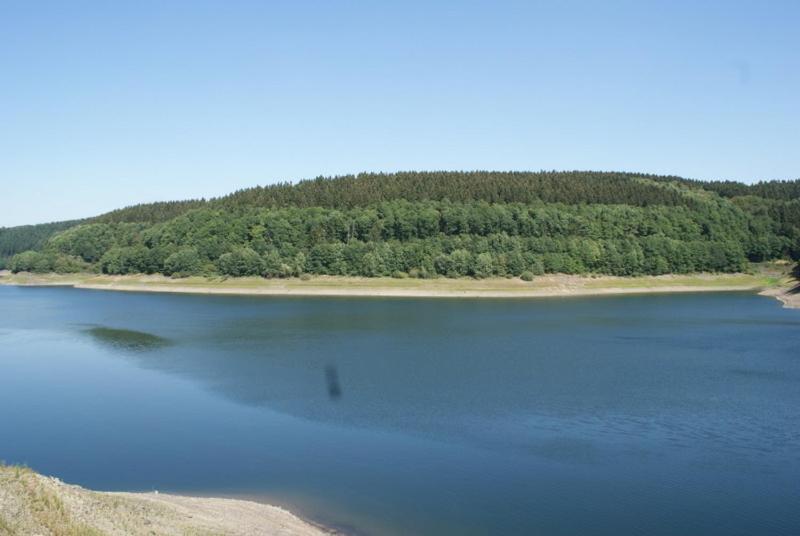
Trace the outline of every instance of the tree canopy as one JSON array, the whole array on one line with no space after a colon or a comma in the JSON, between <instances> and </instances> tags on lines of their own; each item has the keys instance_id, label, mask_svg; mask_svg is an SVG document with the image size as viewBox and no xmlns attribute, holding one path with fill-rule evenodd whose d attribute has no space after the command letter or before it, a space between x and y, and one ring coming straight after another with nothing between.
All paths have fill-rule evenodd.
<instances>
[{"instance_id":1,"label":"tree canopy","mask_svg":"<svg viewBox=\"0 0 800 536\"><path fill-rule=\"evenodd\" d=\"M556 172L410 172L324 178L243 190L218 199L147 204L122 209L89 220L23 232L17 228L0 230L0 247L5 231L16 237L13 247L1 251L18 254L8 262L14 271L71 271L88 269L110 274L157 273L179 276L197 274L278 277L312 274L375 276L453 277L530 276L543 273L595 273L630 275L710 271L731 272L743 270L748 262L800 257L800 198L796 196L798 181L737 186L622 173Z\"/></svg>"}]
</instances>

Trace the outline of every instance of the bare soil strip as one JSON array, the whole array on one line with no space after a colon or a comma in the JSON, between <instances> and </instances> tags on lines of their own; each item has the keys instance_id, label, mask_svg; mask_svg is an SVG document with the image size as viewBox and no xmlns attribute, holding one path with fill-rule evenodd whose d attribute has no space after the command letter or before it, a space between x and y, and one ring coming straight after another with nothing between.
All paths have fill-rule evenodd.
<instances>
[{"instance_id":1,"label":"bare soil strip","mask_svg":"<svg viewBox=\"0 0 800 536\"><path fill-rule=\"evenodd\" d=\"M212 294L261 295L408 297L522 298L627 294L762 290L780 286L779 278L761 274L702 274L632 277L552 275L540 276L529 282L518 279L400 279L320 276L308 279L220 278L195 277L176 279L158 275L135 275L115 276L91 274L12 274L0 272L0 284L47 286L60 285L102 290Z\"/></svg>"}]
</instances>

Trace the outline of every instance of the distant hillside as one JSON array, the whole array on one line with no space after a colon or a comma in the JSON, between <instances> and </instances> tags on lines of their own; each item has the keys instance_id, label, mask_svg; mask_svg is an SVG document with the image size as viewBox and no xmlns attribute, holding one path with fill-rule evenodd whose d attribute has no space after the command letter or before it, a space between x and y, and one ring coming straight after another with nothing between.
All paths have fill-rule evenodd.
<instances>
[{"instance_id":1,"label":"distant hillside","mask_svg":"<svg viewBox=\"0 0 800 536\"><path fill-rule=\"evenodd\" d=\"M239 190L226 196L209 200L199 199L148 203L129 206L87 219L0 229L0 268L10 256L29 249L38 250L49 236L68 227L88 221L108 223L136 222L155 223L167 221L190 210L203 207L223 207L227 209L246 207L305 207L316 206L334 208L363 206L398 199L413 201L428 200L507 202L561 202L570 204L589 203L607 203L643 206L650 204L674 205L687 203L686 189L700 185L682 178L625 173L585 172L477 172L434 172L366 173L329 178L323 177L291 183L282 183ZM664 185L679 182L688 185L682 190Z\"/></svg>"},{"instance_id":2,"label":"distant hillside","mask_svg":"<svg viewBox=\"0 0 800 536\"><path fill-rule=\"evenodd\" d=\"M47 240L54 234L84 222L87 220L72 220L43 224L18 226L7 228L0 227L0 269L4 268L8 259L17 253L29 250L40 250Z\"/></svg>"},{"instance_id":3,"label":"distant hillside","mask_svg":"<svg viewBox=\"0 0 800 536\"><path fill-rule=\"evenodd\" d=\"M770 181L762 181L752 184L745 184L733 181L700 181L684 179L679 179L680 182L702 188L709 191L715 192L724 197L731 198L736 197L751 196L760 197L765 199L782 200L786 201L800 199L800 179L796 180L780 181L776 180Z\"/></svg>"},{"instance_id":4,"label":"distant hillside","mask_svg":"<svg viewBox=\"0 0 800 536\"><path fill-rule=\"evenodd\" d=\"M205 206L230 208L253 207L305 207L350 208L399 199L414 201L432 200L469 201L484 201L492 203L528 203L536 201L572 204L625 204L635 206L662 205L689 205L697 200L696 196L710 191L727 198L752 196L775 200L788 201L800 199L800 180L759 182L751 185L730 181L698 181L679 177L629 173L579 171L563 172L492 172L488 171L456 172L435 172L368 173L333 177L319 177L294 183L281 183L244 189L216 199L162 202L130 206L93 218L103 222L154 222L165 221L192 209Z\"/></svg>"},{"instance_id":5,"label":"distant hillside","mask_svg":"<svg viewBox=\"0 0 800 536\"><path fill-rule=\"evenodd\" d=\"M33 249L10 265L16 270L96 270L108 273L146 272L284 276L305 273L351 275L412 274L423 277L440 275L485 277L545 272L635 274L701 271L735 271L744 269L747 262L800 255L800 181L775 181L751 185L695 181L677 177L605 172L408 172L388 174L369 173L250 188L216 199L150 203L123 208L87 220L0 230L2 257Z\"/></svg>"},{"instance_id":6,"label":"distant hillside","mask_svg":"<svg viewBox=\"0 0 800 536\"><path fill-rule=\"evenodd\" d=\"M282 183L245 189L216 199L134 205L99 216L96 220L104 222L154 222L165 221L183 212L202 206L232 209L244 207L307 207L346 208L370 206L382 202L401 199L409 201L445 200L465 202L484 201L491 203L505 203L556 202L568 204L626 204L635 206L664 205L672 206L689 204L691 200L689 183L685 181L686 186L677 187L681 179L622 173L587 172L503 172L476 171L472 172L430 172L366 173L328 178L323 177L291 183Z\"/></svg>"},{"instance_id":7,"label":"distant hillside","mask_svg":"<svg viewBox=\"0 0 800 536\"><path fill-rule=\"evenodd\" d=\"M200 208L208 205L207 200L199 200L171 201L141 204L130 206L120 209L115 210L90 219L94 222L114 223L127 222L139 222L156 223L169 220L195 208Z\"/></svg>"}]
</instances>

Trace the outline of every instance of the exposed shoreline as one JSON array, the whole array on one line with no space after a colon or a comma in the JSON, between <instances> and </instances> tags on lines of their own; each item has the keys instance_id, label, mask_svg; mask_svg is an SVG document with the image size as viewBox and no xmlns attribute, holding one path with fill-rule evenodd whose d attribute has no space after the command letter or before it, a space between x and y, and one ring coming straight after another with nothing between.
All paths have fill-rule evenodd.
<instances>
[{"instance_id":1,"label":"exposed shoreline","mask_svg":"<svg viewBox=\"0 0 800 536\"><path fill-rule=\"evenodd\" d=\"M270 535L291 536L322 536L336 533L301 519L283 508L246 500L219 498L192 497L157 493L98 492L65 483L55 478L44 476L26 468L0 465L0 533L19 534L76 534L120 536L127 535L147 535L224 534L234 536Z\"/></svg>"},{"instance_id":2,"label":"exposed shoreline","mask_svg":"<svg viewBox=\"0 0 800 536\"><path fill-rule=\"evenodd\" d=\"M519 279L404 279L319 276L310 279L218 278L195 277L178 279L157 275L135 275L115 276L91 274L12 274L3 271L0 275L0 284L27 286L68 286L85 289L138 292L186 293L201 294L263 296L379 297L436 298L529 298L599 296L641 294L736 291L757 291L780 300L787 307L799 307L798 294L789 293L787 281L778 274L702 274L631 277L551 275L541 276L528 283Z\"/></svg>"},{"instance_id":3,"label":"exposed shoreline","mask_svg":"<svg viewBox=\"0 0 800 536\"><path fill-rule=\"evenodd\" d=\"M800 285L792 287L791 286L768 288L758 293L761 295L774 297L783 303L783 308L796 309L800 309Z\"/></svg>"}]
</instances>

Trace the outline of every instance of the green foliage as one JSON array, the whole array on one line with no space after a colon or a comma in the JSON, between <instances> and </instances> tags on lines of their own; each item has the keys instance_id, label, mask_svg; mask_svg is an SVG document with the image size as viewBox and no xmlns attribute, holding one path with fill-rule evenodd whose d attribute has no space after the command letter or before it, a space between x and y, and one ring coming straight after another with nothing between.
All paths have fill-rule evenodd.
<instances>
[{"instance_id":1,"label":"green foliage","mask_svg":"<svg viewBox=\"0 0 800 536\"><path fill-rule=\"evenodd\" d=\"M344 210L319 208L247 209L236 211L197 209L166 222L148 226L141 224L92 224L75 227L53 237L44 250L82 258L109 274L141 273L198 274L210 263L222 274L232 276L257 275L284 277L303 273L335 275L390 276L397 272L454 277L518 276L527 271L535 275L543 273L604 273L623 276L701 271L739 271L749 262L788 255L793 245L768 216L749 213L728 202L717 199L695 207L636 207L621 205L505 204L395 201Z\"/></svg>"},{"instance_id":2,"label":"green foliage","mask_svg":"<svg viewBox=\"0 0 800 536\"><path fill-rule=\"evenodd\" d=\"M125 208L97 217L95 221L108 223L131 222L164 222L197 208L212 208L228 210L257 207L315 207L340 208L367 207L394 200L421 201L435 201L507 203L621 204L633 206L696 206L708 198L712 192L727 197L755 196L766 199L788 201L800 199L800 180L762 182L751 185L733 182L695 181L677 177L630 173L575 171L505 172L478 171L464 172L410 172L393 173L367 173L299 181L295 184L283 183L241 190L220 198L145 204ZM362 231L370 226L370 217L354 224Z\"/></svg>"},{"instance_id":3,"label":"green foliage","mask_svg":"<svg viewBox=\"0 0 800 536\"><path fill-rule=\"evenodd\" d=\"M156 252L142 245L135 246L113 247L106 251L100 259L99 264L102 273L111 274L152 273L156 271L163 270L155 260Z\"/></svg>"},{"instance_id":4,"label":"green foliage","mask_svg":"<svg viewBox=\"0 0 800 536\"><path fill-rule=\"evenodd\" d=\"M54 260L51 261L49 265L49 271L60 273L75 273L91 271L92 266L78 257L66 255L55 255Z\"/></svg>"},{"instance_id":5,"label":"green foliage","mask_svg":"<svg viewBox=\"0 0 800 536\"><path fill-rule=\"evenodd\" d=\"M87 262L93 263L99 261L109 249L115 246L120 241L116 235L116 228L103 224L87 224L74 227L56 235L47 243L48 248L80 257Z\"/></svg>"},{"instance_id":6,"label":"green foliage","mask_svg":"<svg viewBox=\"0 0 800 536\"><path fill-rule=\"evenodd\" d=\"M29 225L6 228L0 228L0 269L7 265L9 259L16 254L30 250L37 250L41 249L47 240L56 233L74 226L82 222L82 220L68 221L35 225Z\"/></svg>"},{"instance_id":7,"label":"green foliage","mask_svg":"<svg viewBox=\"0 0 800 536\"><path fill-rule=\"evenodd\" d=\"M493 256L487 252L479 253L475 258L474 264L471 270L473 275L477 278L486 278L496 274Z\"/></svg>"},{"instance_id":8,"label":"green foliage","mask_svg":"<svg viewBox=\"0 0 800 536\"><path fill-rule=\"evenodd\" d=\"M45 255L39 252L33 251L26 251L13 256L8 264L9 269L14 273L21 272L49 272Z\"/></svg>"},{"instance_id":9,"label":"green foliage","mask_svg":"<svg viewBox=\"0 0 800 536\"><path fill-rule=\"evenodd\" d=\"M58 254L51 251L47 252L26 251L13 256L8 263L8 269L15 273L21 272L48 273L46 272L74 273L88 271L92 268L90 265L77 257L66 255Z\"/></svg>"},{"instance_id":10,"label":"green foliage","mask_svg":"<svg viewBox=\"0 0 800 536\"><path fill-rule=\"evenodd\" d=\"M94 219L95 222L108 223L115 223L126 222L130 223L139 222L147 222L154 223L166 221L176 217L192 209L201 207L205 205L205 200L188 200L186 201L180 201L158 202L132 206L116 210L102 215Z\"/></svg>"},{"instance_id":11,"label":"green foliage","mask_svg":"<svg viewBox=\"0 0 800 536\"><path fill-rule=\"evenodd\" d=\"M263 275L264 269L264 263L260 256L252 249L248 247L239 247L231 251L220 256L217 263L220 273L230 276L237 277Z\"/></svg>"},{"instance_id":12,"label":"green foliage","mask_svg":"<svg viewBox=\"0 0 800 536\"><path fill-rule=\"evenodd\" d=\"M202 274L203 266L203 262L198 252L195 248L189 247L178 250L165 258L163 272L167 275L171 275L181 277Z\"/></svg>"},{"instance_id":13,"label":"green foliage","mask_svg":"<svg viewBox=\"0 0 800 536\"><path fill-rule=\"evenodd\" d=\"M216 199L140 205L108 213L87 223L61 228L0 229L0 248L6 236L6 254L20 253L22 244L33 243L34 252L21 253L9 261L11 269L37 271L91 269L111 274L160 273L179 276L214 273L232 276L290 277L307 273L318 275L439 277L504 277L550 273L602 273L624 276L705 271L733 272L745 269L748 263L784 257L800 258L800 198L796 197L798 181L747 186L736 183L701 183L678 178L618 173L569 172L509 173L483 172L409 172L393 174L364 174L253 188Z\"/></svg>"},{"instance_id":14,"label":"green foliage","mask_svg":"<svg viewBox=\"0 0 800 536\"><path fill-rule=\"evenodd\" d=\"M696 181L684 179L677 179L684 183L700 187L706 190L715 192L724 197L732 198L737 197L754 196L766 199L781 200L787 201L800 198L800 180L786 180L760 181L749 185L743 183L732 181Z\"/></svg>"}]
</instances>

